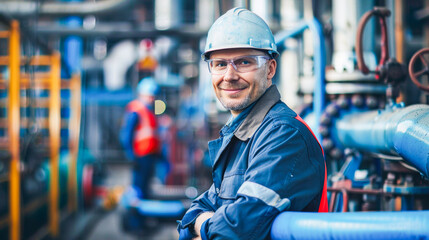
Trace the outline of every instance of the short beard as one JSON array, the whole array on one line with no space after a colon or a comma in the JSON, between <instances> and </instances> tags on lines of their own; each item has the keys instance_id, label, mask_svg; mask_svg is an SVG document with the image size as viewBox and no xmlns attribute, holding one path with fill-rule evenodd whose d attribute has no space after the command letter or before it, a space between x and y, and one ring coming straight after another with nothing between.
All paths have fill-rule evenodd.
<instances>
[{"instance_id":1,"label":"short beard","mask_svg":"<svg viewBox=\"0 0 429 240\"><path fill-rule=\"evenodd\" d=\"M249 106L251 104L250 100L251 101L249 94L241 103L236 104L232 103L228 103L224 102L221 100L220 101L224 108L231 111L237 111L242 110Z\"/></svg>"}]
</instances>

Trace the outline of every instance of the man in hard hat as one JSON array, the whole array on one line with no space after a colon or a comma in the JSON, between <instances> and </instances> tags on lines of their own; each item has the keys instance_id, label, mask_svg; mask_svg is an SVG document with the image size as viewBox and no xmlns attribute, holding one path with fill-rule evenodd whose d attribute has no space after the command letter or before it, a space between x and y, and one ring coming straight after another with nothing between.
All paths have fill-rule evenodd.
<instances>
[{"instance_id":1,"label":"man in hard hat","mask_svg":"<svg viewBox=\"0 0 429 240\"><path fill-rule=\"evenodd\" d=\"M311 131L301 118L280 100L280 95L272 80L276 71L277 64L275 59L278 55L272 32L264 21L254 13L243 8L233 8L216 20L209 30L203 58L208 64L215 93L220 102L231 112L231 118L220 131L220 138L209 142L208 149L212 165L213 185L195 200L180 222L178 228L181 239L268 239L272 222L279 213L285 211L327 211L326 184L326 171L322 148Z\"/></svg>"},{"instance_id":2,"label":"man in hard hat","mask_svg":"<svg viewBox=\"0 0 429 240\"><path fill-rule=\"evenodd\" d=\"M132 184L138 191L138 198L146 198L150 195L149 190L149 186L150 180L153 174L155 162L158 160L160 152L160 141L157 132L157 121L154 112L154 105L155 97L159 91L159 87L155 80L151 77L146 77L141 80L137 87L138 98L130 102L126 107L126 111L120 136L121 142L124 147L127 157L135 161L135 166L133 170L133 177Z\"/></svg>"}]
</instances>

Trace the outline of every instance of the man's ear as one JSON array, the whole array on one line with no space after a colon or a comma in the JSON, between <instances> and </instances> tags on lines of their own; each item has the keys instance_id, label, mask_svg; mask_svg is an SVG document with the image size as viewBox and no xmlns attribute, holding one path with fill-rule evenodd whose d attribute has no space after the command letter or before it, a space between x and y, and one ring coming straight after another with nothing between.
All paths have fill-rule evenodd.
<instances>
[{"instance_id":1,"label":"man's ear","mask_svg":"<svg viewBox=\"0 0 429 240\"><path fill-rule=\"evenodd\" d=\"M277 63L275 59L271 59L273 60L270 60L268 68L268 72L267 77L268 79L272 79L274 76L276 72Z\"/></svg>"}]
</instances>

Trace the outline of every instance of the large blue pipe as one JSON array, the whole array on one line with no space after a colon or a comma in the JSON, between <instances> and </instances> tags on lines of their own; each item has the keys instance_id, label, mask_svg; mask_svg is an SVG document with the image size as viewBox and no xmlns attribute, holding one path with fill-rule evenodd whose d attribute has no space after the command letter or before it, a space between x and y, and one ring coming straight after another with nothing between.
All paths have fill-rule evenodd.
<instances>
[{"instance_id":1,"label":"large blue pipe","mask_svg":"<svg viewBox=\"0 0 429 240\"><path fill-rule=\"evenodd\" d=\"M429 177L429 105L416 104L405 108L399 107L389 107L385 110L373 111L361 113L348 114L336 120L334 124L332 137L337 142L348 148L353 148L362 151L395 155L399 155L416 168L427 177Z\"/></svg>"},{"instance_id":2,"label":"large blue pipe","mask_svg":"<svg viewBox=\"0 0 429 240\"><path fill-rule=\"evenodd\" d=\"M369 239L400 240L417 239L422 240L429 239L429 211L410 211L408 212L356 212L332 213L285 212L280 214L275 220L272 226L271 235L271 240L297 240L301 239L310 240L315 239L338 240L358 240Z\"/></svg>"},{"instance_id":3,"label":"large blue pipe","mask_svg":"<svg viewBox=\"0 0 429 240\"><path fill-rule=\"evenodd\" d=\"M345 147L357 149L361 151L394 155L398 155L414 166L427 177L429 176L429 105L418 104L403 108L399 105L389 106L384 110L348 114L340 117L333 124L331 136L335 141ZM275 219L271 231L271 239L276 240L299 239L327 239L331 240L342 239L352 240L371 239L388 239L392 240L407 239L429 239L429 211L401 211L399 212L358 212L336 213L318 213L286 212L282 213Z\"/></svg>"}]
</instances>

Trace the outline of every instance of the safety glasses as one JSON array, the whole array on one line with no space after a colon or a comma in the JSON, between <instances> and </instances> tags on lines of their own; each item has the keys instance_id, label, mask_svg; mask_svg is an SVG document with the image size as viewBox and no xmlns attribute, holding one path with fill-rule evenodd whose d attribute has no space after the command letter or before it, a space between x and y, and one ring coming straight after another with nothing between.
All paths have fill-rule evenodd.
<instances>
[{"instance_id":1,"label":"safety glasses","mask_svg":"<svg viewBox=\"0 0 429 240\"><path fill-rule=\"evenodd\" d=\"M230 64L236 71L240 73L244 73L254 71L258 69L268 61L271 58L267 56L255 55L251 55L247 56L242 56L232 59L210 59L206 60L210 73L216 75L221 75L227 73L228 64Z\"/></svg>"}]
</instances>

